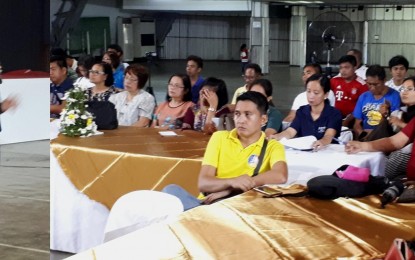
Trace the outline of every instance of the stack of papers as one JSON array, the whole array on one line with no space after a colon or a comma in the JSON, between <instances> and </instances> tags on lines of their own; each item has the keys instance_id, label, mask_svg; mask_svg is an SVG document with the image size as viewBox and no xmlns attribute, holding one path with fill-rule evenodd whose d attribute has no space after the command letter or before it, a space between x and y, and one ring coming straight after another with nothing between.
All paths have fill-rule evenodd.
<instances>
[{"instance_id":1,"label":"stack of papers","mask_svg":"<svg viewBox=\"0 0 415 260\"><path fill-rule=\"evenodd\" d=\"M315 136L304 136L306 137L302 137L289 139L284 138L279 141L282 144L287 148L289 148L297 150L308 151L313 150L312 144L317 140Z\"/></svg>"}]
</instances>

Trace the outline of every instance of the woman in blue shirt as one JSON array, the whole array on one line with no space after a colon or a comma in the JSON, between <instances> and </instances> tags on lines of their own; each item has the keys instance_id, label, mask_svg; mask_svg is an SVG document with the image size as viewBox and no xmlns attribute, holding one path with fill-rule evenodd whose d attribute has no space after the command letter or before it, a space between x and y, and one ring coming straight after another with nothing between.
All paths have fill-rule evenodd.
<instances>
[{"instance_id":1,"label":"woman in blue shirt","mask_svg":"<svg viewBox=\"0 0 415 260\"><path fill-rule=\"evenodd\" d=\"M271 136L271 138L278 140L284 138L289 139L295 137L301 137L310 135L315 136L317 140L313 143L312 147L316 150L320 149L333 142L333 138L339 136L341 131L342 121L341 111L331 106L327 98L330 90L330 81L326 76L319 74L314 74L306 81L306 90L308 105L302 106L297 110L295 118L288 129L282 132Z\"/></svg>"}]
</instances>

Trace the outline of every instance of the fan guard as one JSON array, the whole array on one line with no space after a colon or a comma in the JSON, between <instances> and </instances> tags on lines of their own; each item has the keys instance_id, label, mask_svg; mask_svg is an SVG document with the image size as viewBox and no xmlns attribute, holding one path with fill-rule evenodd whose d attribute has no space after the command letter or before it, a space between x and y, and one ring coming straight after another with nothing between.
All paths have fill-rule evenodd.
<instances>
[{"instance_id":1,"label":"fan guard","mask_svg":"<svg viewBox=\"0 0 415 260\"><path fill-rule=\"evenodd\" d=\"M348 50L352 48L355 42L356 35L355 32L355 28L352 22L344 15L338 12L330 11L321 14L313 21L309 23L307 34L307 52L308 62L313 61L323 63L336 63L341 56L345 55Z\"/></svg>"}]
</instances>

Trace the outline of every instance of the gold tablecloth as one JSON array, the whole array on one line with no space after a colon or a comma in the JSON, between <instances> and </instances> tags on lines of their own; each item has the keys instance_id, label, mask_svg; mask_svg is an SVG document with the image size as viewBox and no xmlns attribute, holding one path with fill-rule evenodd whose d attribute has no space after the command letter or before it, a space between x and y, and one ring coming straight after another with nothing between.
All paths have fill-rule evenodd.
<instances>
[{"instance_id":1,"label":"gold tablecloth","mask_svg":"<svg viewBox=\"0 0 415 260\"><path fill-rule=\"evenodd\" d=\"M370 196L359 199L350 199L340 198L333 201L327 201L304 197L298 198L291 197L267 199L252 190L242 195L207 206L202 206L186 212L181 215L180 219L168 225L164 224L154 225L137 231L74 256L70 259L224 259L334 259L342 257L357 259L373 259L383 257L391 245L394 238L412 239L415 234L415 204L390 204L384 209L380 209L379 196Z\"/></svg>"},{"instance_id":2,"label":"gold tablecloth","mask_svg":"<svg viewBox=\"0 0 415 260\"><path fill-rule=\"evenodd\" d=\"M121 127L115 130L104 131L104 135L95 136L87 138L72 138L61 135L51 142L51 148L64 172L77 189L84 193L91 199L102 203L110 209L117 199L130 191L146 189L151 190L160 190L168 184L173 183L180 185L195 195L198 193L197 186L198 175L200 170L201 162L209 137L200 133L192 131L178 131L179 136L171 137L164 137L159 134L157 129L147 128Z\"/></svg>"}]
</instances>

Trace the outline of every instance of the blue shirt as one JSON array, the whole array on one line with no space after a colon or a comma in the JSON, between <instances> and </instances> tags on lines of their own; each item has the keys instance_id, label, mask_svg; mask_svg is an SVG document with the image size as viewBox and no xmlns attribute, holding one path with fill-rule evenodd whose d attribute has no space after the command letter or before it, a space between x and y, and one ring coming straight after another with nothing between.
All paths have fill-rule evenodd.
<instances>
[{"instance_id":1,"label":"blue shirt","mask_svg":"<svg viewBox=\"0 0 415 260\"><path fill-rule=\"evenodd\" d=\"M200 75L198 79L196 82L192 87L191 90L192 98L192 102L195 104L197 104L199 100L199 94L202 84L204 80Z\"/></svg>"},{"instance_id":2,"label":"blue shirt","mask_svg":"<svg viewBox=\"0 0 415 260\"><path fill-rule=\"evenodd\" d=\"M118 88L124 89L123 80L124 82L124 68L123 64L120 64L117 68L113 73L114 81L114 86Z\"/></svg>"},{"instance_id":3,"label":"blue shirt","mask_svg":"<svg viewBox=\"0 0 415 260\"><path fill-rule=\"evenodd\" d=\"M63 98L66 91L73 88L73 84L72 80L68 77L59 85L55 85L54 83L50 83L50 105L61 105L62 103L62 98ZM50 114L51 119L52 118L56 118L60 116L57 114Z\"/></svg>"},{"instance_id":4,"label":"blue shirt","mask_svg":"<svg viewBox=\"0 0 415 260\"><path fill-rule=\"evenodd\" d=\"M382 97L376 100L372 92L368 91L364 93L359 97L352 115L357 119L362 120L363 124L363 129L372 129L380 123L382 116L379 111L380 107L385 101L385 100L389 101L391 105L390 110L391 111L399 110L401 102L399 93L396 90L389 88L387 93Z\"/></svg>"},{"instance_id":5,"label":"blue shirt","mask_svg":"<svg viewBox=\"0 0 415 260\"><path fill-rule=\"evenodd\" d=\"M342 124L342 116L341 112L337 109L331 106L325 102L323 110L319 118L314 121L311 115L311 106L309 105L301 106L296 112L295 118L291 124L290 127L294 128L297 132L296 137L301 137L310 135L315 136L318 140L322 138L325 134L326 130L330 128L336 130L336 134L335 137L338 137L340 135Z\"/></svg>"}]
</instances>

